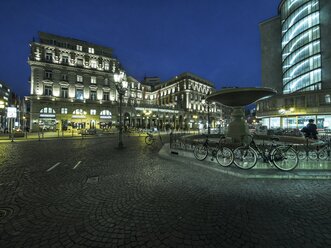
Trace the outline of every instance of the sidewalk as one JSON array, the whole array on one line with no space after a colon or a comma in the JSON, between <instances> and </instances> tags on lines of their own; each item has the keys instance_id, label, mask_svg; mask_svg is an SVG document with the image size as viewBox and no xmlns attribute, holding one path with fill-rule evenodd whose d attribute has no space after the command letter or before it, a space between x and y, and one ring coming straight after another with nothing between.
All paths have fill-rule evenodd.
<instances>
[{"instance_id":1,"label":"sidewalk","mask_svg":"<svg viewBox=\"0 0 331 248\"><path fill-rule=\"evenodd\" d=\"M192 164L211 170L221 173L230 175L242 178L253 179L331 179L331 161L300 161L298 167L292 171L288 172L280 171L276 168L260 162L251 170L243 170L238 168L233 165L229 167L221 167L216 161L212 161L212 157L208 156L205 161L199 161L195 159L193 153L187 151L171 149L169 144L165 144L159 152L159 156L165 159L186 164Z\"/></svg>"},{"instance_id":2,"label":"sidewalk","mask_svg":"<svg viewBox=\"0 0 331 248\"><path fill-rule=\"evenodd\" d=\"M94 135L82 135L77 132L45 132L43 133L24 133L24 137L14 137L14 142L33 141L59 139L78 139L95 138L106 137L115 136L118 134L116 133L105 132L103 133L98 133ZM10 134L1 134L0 137L0 143L4 143L11 142L12 140Z\"/></svg>"}]
</instances>

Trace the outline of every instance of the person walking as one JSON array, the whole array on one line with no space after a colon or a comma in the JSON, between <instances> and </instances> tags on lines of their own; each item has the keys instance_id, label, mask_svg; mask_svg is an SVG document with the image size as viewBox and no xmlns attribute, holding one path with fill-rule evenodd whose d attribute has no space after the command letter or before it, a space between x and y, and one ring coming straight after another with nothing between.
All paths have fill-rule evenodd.
<instances>
[{"instance_id":1,"label":"person walking","mask_svg":"<svg viewBox=\"0 0 331 248\"><path fill-rule=\"evenodd\" d=\"M305 125L307 126L303 128L302 127L301 132L303 132L306 138L317 139L318 139L317 136L318 132L317 131L317 127L315 123L314 125L314 119L309 119L309 121L307 125Z\"/></svg>"}]
</instances>

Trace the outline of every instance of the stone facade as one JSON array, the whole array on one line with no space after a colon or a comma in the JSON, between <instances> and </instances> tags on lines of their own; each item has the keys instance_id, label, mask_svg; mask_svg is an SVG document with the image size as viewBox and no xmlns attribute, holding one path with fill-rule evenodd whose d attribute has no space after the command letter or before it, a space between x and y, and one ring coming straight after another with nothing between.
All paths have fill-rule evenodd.
<instances>
[{"instance_id":1,"label":"stone facade","mask_svg":"<svg viewBox=\"0 0 331 248\"><path fill-rule=\"evenodd\" d=\"M46 33L39 33L39 42L34 41L30 44L31 50L28 62L31 69L30 86L30 96L26 98L30 101L30 129L35 132L41 127L45 130L56 130L100 128L109 128L117 124L119 115L118 107L119 98L113 78L115 70L119 68L119 61L112 57L112 49L87 42ZM163 82L153 79L140 82L131 76L127 75L128 87L123 99L123 110L124 124L131 127L148 128L156 127L163 129L167 125L179 129L197 128L207 122L207 107L201 103L201 99L215 90L214 84L191 73L183 73L170 80ZM211 105L210 110L211 114L212 126L216 126L221 116L219 106Z\"/></svg>"}]
</instances>

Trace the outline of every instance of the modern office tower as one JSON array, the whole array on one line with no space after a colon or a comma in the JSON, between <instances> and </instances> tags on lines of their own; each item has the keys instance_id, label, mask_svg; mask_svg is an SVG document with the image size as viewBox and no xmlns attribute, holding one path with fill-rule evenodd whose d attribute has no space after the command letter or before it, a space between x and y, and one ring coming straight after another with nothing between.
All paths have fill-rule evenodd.
<instances>
[{"instance_id":1,"label":"modern office tower","mask_svg":"<svg viewBox=\"0 0 331 248\"><path fill-rule=\"evenodd\" d=\"M257 106L257 115L263 118L263 123L270 128L275 128L279 127L288 128L302 128L308 121L308 119L315 119L317 124L318 128L331 129L331 48L330 44L331 38L331 1L327 0L282 0L278 8L279 15L260 24L262 57L262 86L275 88L279 92L275 97L259 102Z\"/></svg>"},{"instance_id":2,"label":"modern office tower","mask_svg":"<svg viewBox=\"0 0 331 248\"><path fill-rule=\"evenodd\" d=\"M36 131L41 128L45 130L67 130L96 128L104 129L118 124L119 113L118 108L119 98L113 78L115 70L119 67L119 61L112 56L112 49L76 39L40 32L38 41L31 42L31 51L28 62L31 68L30 86L30 93L28 97L30 109L30 129ZM124 96L123 112L124 124L128 126L146 128L158 127L162 129L167 125L176 128L196 128L207 120L207 111L198 101L202 96L210 93L215 90L213 84L192 74L184 73L167 82L161 82L159 78L155 77L142 83L127 74L128 88ZM216 125L217 120L215 117L212 125Z\"/></svg>"}]
</instances>

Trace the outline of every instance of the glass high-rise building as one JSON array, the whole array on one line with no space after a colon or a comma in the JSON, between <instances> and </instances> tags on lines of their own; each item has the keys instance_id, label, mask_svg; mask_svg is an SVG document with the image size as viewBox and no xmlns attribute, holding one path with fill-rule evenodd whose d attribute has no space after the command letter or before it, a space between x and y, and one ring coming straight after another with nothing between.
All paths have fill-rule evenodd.
<instances>
[{"instance_id":1,"label":"glass high-rise building","mask_svg":"<svg viewBox=\"0 0 331 248\"><path fill-rule=\"evenodd\" d=\"M260 24L262 56L262 85L266 87L272 87L278 91L278 95L270 99L259 102L257 108L257 115L263 118L263 123L270 128L282 127L285 128L301 128L311 118L315 119L319 127L325 129L331 129L331 21L331 0L284 0L280 2L277 16L265 21Z\"/></svg>"},{"instance_id":2,"label":"glass high-rise building","mask_svg":"<svg viewBox=\"0 0 331 248\"><path fill-rule=\"evenodd\" d=\"M320 23L319 0L313 0L309 1L305 0L288 0L282 2L280 8L282 39L281 47L282 49L282 61L283 83L283 94L289 94L298 91L302 91L321 90L321 64Z\"/></svg>"}]
</instances>

